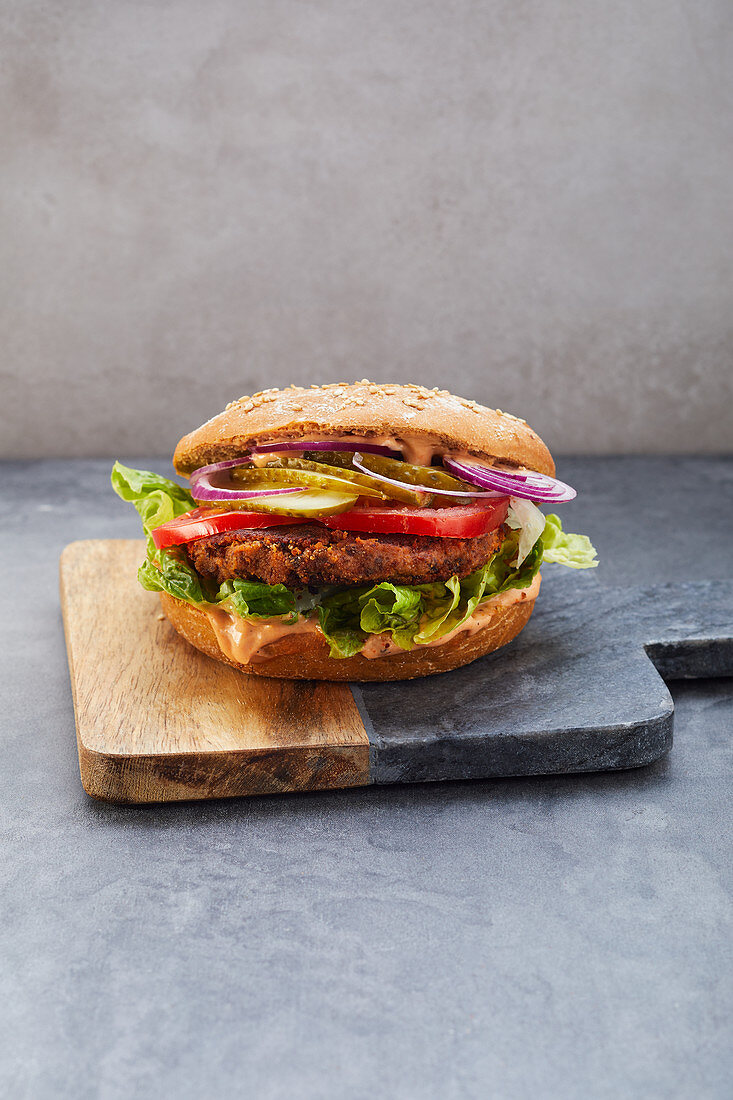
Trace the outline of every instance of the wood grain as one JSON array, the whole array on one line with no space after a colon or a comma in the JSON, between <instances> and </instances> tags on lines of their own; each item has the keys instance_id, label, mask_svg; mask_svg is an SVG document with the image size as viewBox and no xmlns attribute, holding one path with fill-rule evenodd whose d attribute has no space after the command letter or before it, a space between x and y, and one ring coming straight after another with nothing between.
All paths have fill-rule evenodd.
<instances>
[{"instance_id":1,"label":"wood grain","mask_svg":"<svg viewBox=\"0 0 733 1100\"><path fill-rule=\"evenodd\" d=\"M136 803L224 797L366 785L369 781L369 741L350 689L347 684L262 679L248 676L207 658L183 641L161 614L157 596L141 589L135 575L144 555L143 541L96 540L72 543L64 549L60 564L60 587L76 719L81 779L86 791L95 798L117 802Z\"/></svg>"}]
</instances>

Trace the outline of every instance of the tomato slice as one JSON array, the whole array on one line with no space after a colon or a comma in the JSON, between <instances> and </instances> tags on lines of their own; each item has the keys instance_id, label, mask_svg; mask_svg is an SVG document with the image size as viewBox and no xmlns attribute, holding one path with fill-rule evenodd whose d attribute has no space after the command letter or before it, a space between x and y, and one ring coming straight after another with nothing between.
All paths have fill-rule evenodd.
<instances>
[{"instance_id":1,"label":"tomato slice","mask_svg":"<svg viewBox=\"0 0 733 1100\"><path fill-rule=\"evenodd\" d=\"M469 538L488 533L502 524L506 518L509 498L496 498L489 501L442 508L414 508L406 506L357 506L347 512L322 517L317 521L338 530L378 533L398 533L453 538ZM205 537L230 531L267 528L272 526L314 522L314 520L267 513L236 511L215 512L205 509L197 508L162 525L152 532L153 543L160 549L175 545L180 545Z\"/></svg>"},{"instance_id":2,"label":"tomato slice","mask_svg":"<svg viewBox=\"0 0 733 1100\"><path fill-rule=\"evenodd\" d=\"M383 507L357 507L341 514L324 517L319 521L334 529L380 533L399 533L454 538L469 538L488 533L502 524L506 518L509 501L507 497L457 506L436 508Z\"/></svg>"},{"instance_id":3,"label":"tomato slice","mask_svg":"<svg viewBox=\"0 0 733 1100\"><path fill-rule=\"evenodd\" d=\"M192 511L175 518L152 531L152 538L156 547L160 549L170 546L184 544L200 538L238 529L255 529L279 525L303 522L292 517L263 513L236 511L213 512L209 509L196 508Z\"/></svg>"}]
</instances>

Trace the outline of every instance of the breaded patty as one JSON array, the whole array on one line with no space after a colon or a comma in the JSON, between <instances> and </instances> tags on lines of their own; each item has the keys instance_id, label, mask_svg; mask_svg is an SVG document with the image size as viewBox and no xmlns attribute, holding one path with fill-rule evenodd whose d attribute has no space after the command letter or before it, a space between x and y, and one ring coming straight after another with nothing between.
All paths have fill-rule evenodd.
<instances>
[{"instance_id":1,"label":"breaded patty","mask_svg":"<svg viewBox=\"0 0 733 1100\"><path fill-rule=\"evenodd\" d=\"M502 530L466 539L396 534L373 534L331 530L319 524L306 523L280 526L263 530L242 530L205 537L188 544L187 549L191 564L203 576L219 584L228 579L257 579L269 584L281 583L291 587L374 583L385 580L412 585L447 579L456 573L461 579L485 564L502 542Z\"/></svg>"}]
</instances>

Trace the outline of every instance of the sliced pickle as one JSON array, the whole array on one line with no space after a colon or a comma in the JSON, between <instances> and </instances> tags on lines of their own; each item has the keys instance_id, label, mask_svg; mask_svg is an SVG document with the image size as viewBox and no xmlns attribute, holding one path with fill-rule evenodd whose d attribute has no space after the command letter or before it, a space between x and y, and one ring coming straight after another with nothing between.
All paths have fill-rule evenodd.
<instances>
[{"instance_id":1,"label":"sliced pickle","mask_svg":"<svg viewBox=\"0 0 733 1100\"><path fill-rule=\"evenodd\" d=\"M353 468L352 464L353 452L335 451L305 451L302 460L326 464L330 467L336 467L349 469Z\"/></svg>"},{"instance_id":2,"label":"sliced pickle","mask_svg":"<svg viewBox=\"0 0 733 1100\"><path fill-rule=\"evenodd\" d=\"M345 512L354 506L358 499L357 493L330 490L304 489L302 491L274 496L258 497L227 501L224 510L239 510L260 512L304 518L313 518ZM263 484L262 488L268 487Z\"/></svg>"},{"instance_id":3,"label":"sliced pickle","mask_svg":"<svg viewBox=\"0 0 733 1100\"><path fill-rule=\"evenodd\" d=\"M381 475L419 486L424 486L427 490L431 488L459 491L476 491L476 487L468 484L437 467L413 465L403 461L370 454L362 454L361 463L368 468Z\"/></svg>"},{"instance_id":4,"label":"sliced pickle","mask_svg":"<svg viewBox=\"0 0 733 1100\"><path fill-rule=\"evenodd\" d=\"M358 495L383 500L387 497L387 493L380 483L364 475L360 475L364 483L347 475L343 476L333 474L328 467L324 467L324 472L315 471L309 467L319 467L317 463L294 464L303 462L296 459L287 459L260 468L237 467L231 470L232 479L247 488L271 488L275 486L295 485L313 489L333 491L353 495L358 488Z\"/></svg>"},{"instance_id":5,"label":"sliced pickle","mask_svg":"<svg viewBox=\"0 0 733 1100\"><path fill-rule=\"evenodd\" d=\"M348 465L340 463L331 465L317 461L303 458L284 457L276 461L274 466L264 467L265 471L281 466L289 471L309 471L330 482L335 479L349 483L358 488L361 496L368 496L377 494L383 499L393 499L418 507L426 505L429 501L429 496L425 493L415 492L405 488L383 482L351 467L352 454L341 453L348 461ZM338 474L333 473L338 468Z\"/></svg>"}]
</instances>

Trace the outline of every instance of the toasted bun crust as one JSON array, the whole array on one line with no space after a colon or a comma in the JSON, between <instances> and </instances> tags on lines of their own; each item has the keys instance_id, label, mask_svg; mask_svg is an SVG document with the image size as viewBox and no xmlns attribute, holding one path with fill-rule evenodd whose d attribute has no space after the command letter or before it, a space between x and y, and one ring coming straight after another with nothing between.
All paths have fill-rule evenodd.
<instances>
[{"instance_id":1,"label":"toasted bun crust","mask_svg":"<svg viewBox=\"0 0 733 1100\"><path fill-rule=\"evenodd\" d=\"M531 599L498 608L487 625L475 633L461 632L441 646L421 647L373 659L357 655L351 658L335 659L330 657L327 643L322 636L302 633L284 637L266 646L255 661L245 664L230 660L221 649L209 619L203 610L161 592L162 609L174 627L188 642L207 655L248 673L266 677L318 680L377 681L411 679L448 671L466 664L507 644L523 629L530 617L535 601Z\"/></svg>"},{"instance_id":2,"label":"toasted bun crust","mask_svg":"<svg viewBox=\"0 0 733 1100\"><path fill-rule=\"evenodd\" d=\"M204 465L240 456L256 443L322 436L388 437L434 443L444 451L470 454L483 459L496 459L554 476L554 462L545 444L522 419L453 395L445 390L430 390L418 385L359 383L273 389L231 403L224 411L179 441L173 459L176 471L183 476Z\"/></svg>"}]
</instances>

